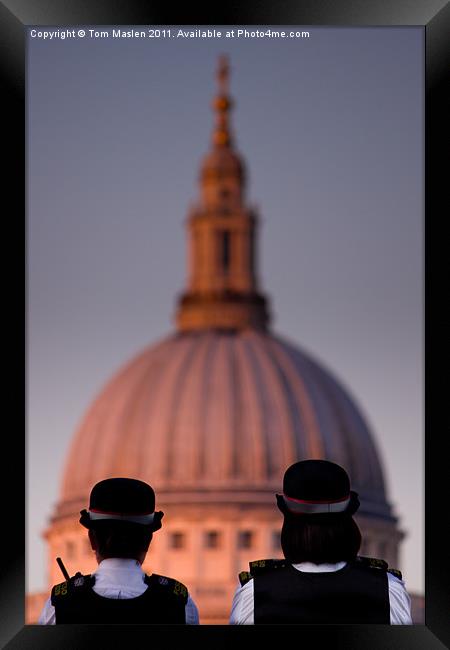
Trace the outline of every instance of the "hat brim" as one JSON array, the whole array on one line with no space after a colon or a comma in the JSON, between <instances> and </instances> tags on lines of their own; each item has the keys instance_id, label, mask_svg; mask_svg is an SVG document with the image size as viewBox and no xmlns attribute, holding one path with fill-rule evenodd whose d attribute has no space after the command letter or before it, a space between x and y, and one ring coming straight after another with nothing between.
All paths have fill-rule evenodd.
<instances>
[{"instance_id":1,"label":"hat brim","mask_svg":"<svg viewBox=\"0 0 450 650\"><path fill-rule=\"evenodd\" d=\"M331 518L346 516L352 516L358 509L360 505L358 494L354 491L350 491L350 499L346 509L339 512L328 511L330 512L322 511L320 512L300 511L297 507L295 511L289 508L283 494L276 494L277 505L278 507L285 517L294 517L292 518L301 517L311 519L311 521L318 521L323 519L327 521Z\"/></svg>"},{"instance_id":2,"label":"hat brim","mask_svg":"<svg viewBox=\"0 0 450 650\"><path fill-rule=\"evenodd\" d=\"M83 509L80 513L79 523L88 529L92 529L99 525L104 525L100 522L113 522L128 524L132 524L148 528L153 532L159 530L162 526L161 520L165 514L161 511L154 511L152 520L150 522L140 521L135 518L127 518L126 516L112 515L110 516L106 515L102 515L101 518L93 518L88 510Z\"/></svg>"}]
</instances>

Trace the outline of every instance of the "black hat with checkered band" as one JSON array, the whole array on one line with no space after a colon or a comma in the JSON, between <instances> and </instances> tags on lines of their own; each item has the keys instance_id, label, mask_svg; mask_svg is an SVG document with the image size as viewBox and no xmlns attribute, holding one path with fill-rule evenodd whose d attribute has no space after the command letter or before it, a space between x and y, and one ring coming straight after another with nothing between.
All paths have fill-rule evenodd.
<instances>
[{"instance_id":1,"label":"black hat with checkered band","mask_svg":"<svg viewBox=\"0 0 450 650\"><path fill-rule=\"evenodd\" d=\"M357 493L350 489L350 479L344 468L337 464L326 460L305 460L294 463L285 471L283 482L283 495L276 494L278 507L285 516L307 516L317 520L331 517L350 516L356 512L360 504Z\"/></svg>"},{"instance_id":2,"label":"black hat with checkered band","mask_svg":"<svg viewBox=\"0 0 450 650\"><path fill-rule=\"evenodd\" d=\"M155 494L153 488L145 482L130 478L108 478L97 483L92 489L88 508L81 511L80 524L89 529L95 527L96 523L106 521L129 522L148 527L154 532L162 527L161 520L164 514L160 511L155 512Z\"/></svg>"}]
</instances>

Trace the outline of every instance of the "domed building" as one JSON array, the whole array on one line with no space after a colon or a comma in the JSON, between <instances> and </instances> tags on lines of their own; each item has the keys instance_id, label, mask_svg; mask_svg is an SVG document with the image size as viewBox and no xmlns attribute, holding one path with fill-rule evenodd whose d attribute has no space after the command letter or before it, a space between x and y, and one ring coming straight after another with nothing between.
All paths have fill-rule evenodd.
<instances>
[{"instance_id":1,"label":"domed building","mask_svg":"<svg viewBox=\"0 0 450 650\"><path fill-rule=\"evenodd\" d=\"M281 491L283 472L292 463L305 458L328 459L346 467L362 503L356 518L365 538L362 554L385 558L392 566L398 566L398 547L402 536L386 495L382 466L373 438L355 402L336 378L307 354L271 331L269 303L257 284L256 259L258 214L245 201L245 167L233 144L229 120L231 101L228 92L228 69L226 59L220 59L218 75L218 93L213 104L216 118L211 149L204 159L200 175L200 197L188 217L189 273L186 291L180 296L176 316L177 330L130 361L103 389L87 412L73 440L66 463L60 496L47 531L50 585L62 580L54 557L62 556L69 572L91 572L97 566L84 529L78 523L78 512L87 505L89 493L95 482L109 477L128 476L149 482L157 492L157 509L164 510L163 529L155 535L143 569L172 576L186 583L198 606L202 623L227 623L239 571L247 569L249 560L281 556L279 535L282 519L275 502L275 493Z\"/></svg>"}]
</instances>

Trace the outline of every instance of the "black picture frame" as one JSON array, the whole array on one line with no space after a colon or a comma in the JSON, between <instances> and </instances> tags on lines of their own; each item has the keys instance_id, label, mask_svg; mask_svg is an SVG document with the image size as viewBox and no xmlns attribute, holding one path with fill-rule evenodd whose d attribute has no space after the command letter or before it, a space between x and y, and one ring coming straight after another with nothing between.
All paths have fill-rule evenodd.
<instances>
[{"instance_id":1,"label":"black picture frame","mask_svg":"<svg viewBox=\"0 0 450 650\"><path fill-rule=\"evenodd\" d=\"M4 447L4 467L13 468L12 476L3 480L3 535L7 543L0 574L0 640L2 647L24 649L133 647L143 644L160 647L174 644L216 646L262 642L270 644L296 636L303 647L322 645L333 648L434 649L450 647L448 604L448 547L440 528L447 520L447 462L442 450L443 430L448 419L446 406L437 389L440 377L445 383L446 354L443 314L446 292L438 289L439 279L446 277L446 255L441 251L445 238L439 227L444 228L448 198L443 160L448 159L448 119L444 93L449 70L450 6L443 0L399 0L393 3L382 0L317 0L275 2L267 0L252 3L224 2L206 14L190 4L178 10L150 0L129 0L122 2L66 0L10 0L0 4L1 68L4 92L2 102L5 109L3 134L12 134L11 145L6 148L3 192L11 198L3 219L5 249L11 254L2 256L3 270L5 342L13 353L8 375L5 404L14 404L12 424L4 427L4 437L13 442ZM26 283L25 226L25 67L26 29L28 25L83 25L87 24L222 25L275 25L384 26L416 25L424 27L426 40L425 211L426 308L425 375L425 501L426 506L425 561L425 626L419 626L293 626L293 630L272 626L226 626L196 627L170 626L50 626L24 625L25 597L25 554L23 504L25 505L26 455L25 437L17 430L20 414L25 412L25 330L18 285Z\"/></svg>"}]
</instances>

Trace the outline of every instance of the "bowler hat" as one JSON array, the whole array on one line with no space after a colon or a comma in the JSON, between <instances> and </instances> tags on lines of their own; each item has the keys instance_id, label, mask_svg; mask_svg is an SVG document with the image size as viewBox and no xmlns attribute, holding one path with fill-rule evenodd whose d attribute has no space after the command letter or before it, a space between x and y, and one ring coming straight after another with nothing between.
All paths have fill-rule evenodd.
<instances>
[{"instance_id":1,"label":"bowler hat","mask_svg":"<svg viewBox=\"0 0 450 650\"><path fill-rule=\"evenodd\" d=\"M315 518L319 515L353 515L360 505L357 493L350 489L350 479L344 468L337 464L326 460L304 460L293 464L285 472L283 482L283 495L276 494L279 509L286 515L311 515Z\"/></svg>"},{"instance_id":2,"label":"bowler hat","mask_svg":"<svg viewBox=\"0 0 450 650\"><path fill-rule=\"evenodd\" d=\"M145 482L130 478L109 478L96 483L91 491L88 510L85 509L81 511L80 523L88 529L94 527L98 522L110 520L121 522L129 522L148 527L155 531L161 528L161 520L164 513L160 511L155 512L155 494L153 488Z\"/></svg>"}]
</instances>

